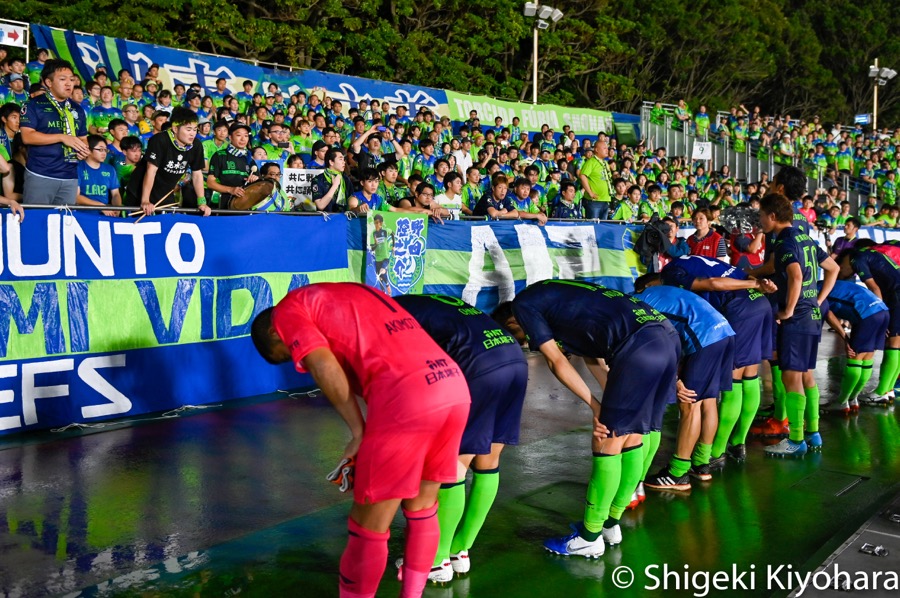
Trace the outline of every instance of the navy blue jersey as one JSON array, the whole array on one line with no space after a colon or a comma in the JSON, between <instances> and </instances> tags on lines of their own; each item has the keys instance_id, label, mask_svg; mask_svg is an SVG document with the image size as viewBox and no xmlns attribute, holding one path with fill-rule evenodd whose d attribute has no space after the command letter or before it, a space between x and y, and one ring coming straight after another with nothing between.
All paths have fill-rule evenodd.
<instances>
[{"instance_id":1,"label":"navy blue jersey","mask_svg":"<svg viewBox=\"0 0 900 598\"><path fill-rule=\"evenodd\" d=\"M478 216L489 216L488 208L493 208L498 211L506 210L508 212L516 209L508 196L500 200L495 199L490 193L485 193L478 202L473 210L473 215Z\"/></svg>"},{"instance_id":2,"label":"navy blue jersey","mask_svg":"<svg viewBox=\"0 0 900 598\"><path fill-rule=\"evenodd\" d=\"M459 299L442 295L402 295L394 299L413 316L442 349L446 351L459 366L468 380L484 374L511 363L525 362L525 357L517 341L502 327L489 316Z\"/></svg>"},{"instance_id":3,"label":"navy blue jersey","mask_svg":"<svg viewBox=\"0 0 900 598\"><path fill-rule=\"evenodd\" d=\"M855 326L864 319L882 311L888 311L888 306L867 288L854 282L843 280L837 280L827 299L831 310L838 318L848 321ZM826 313L823 302L823 315ZM819 282L819 290L822 286L822 282Z\"/></svg>"},{"instance_id":4,"label":"navy blue jersey","mask_svg":"<svg viewBox=\"0 0 900 598\"><path fill-rule=\"evenodd\" d=\"M818 265L828 257L816 242L797 228L789 227L782 230L776 237L773 246L775 275L774 279L779 288L776 294L779 309L785 309L787 301L787 268L792 264L796 264L800 267L802 274L800 295L791 318L781 323L796 333L807 334L820 334L822 317L818 301Z\"/></svg>"},{"instance_id":5,"label":"navy blue jersey","mask_svg":"<svg viewBox=\"0 0 900 598\"><path fill-rule=\"evenodd\" d=\"M870 249L863 249L851 257L851 265L854 271L863 282L873 278L881 291L883 300L886 304L895 305L900 299L900 271L897 264L883 253Z\"/></svg>"},{"instance_id":6,"label":"navy blue jersey","mask_svg":"<svg viewBox=\"0 0 900 598\"><path fill-rule=\"evenodd\" d=\"M666 285L690 290L696 280L701 279L728 277L733 279L746 280L748 276L740 269L718 260L699 256L684 256L667 264L661 271L661 281ZM754 289L749 290L727 291L697 292L698 295L708 302L718 311L724 313L726 307L736 302L743 302L759 300L763 299L763 295Z\"/></svg>"},{"instance_id":7,"label":"navy blue jersey","mask_svg":"<svg viewBox=\"0 0 900 598\"><path fill-rule=\"evenodd\" d=\"M651 286L636 296L667 317L678 332L682 346L682 356L687 356L735 334L728 321L706 301L689 291L667 286Z\"/></svg>"},{"instance_id":8,"label":"navy blue jersey","mask_svg":"<svg viewBox=\"0 0 900 598\"><path fill-rule=\"evenodd\" d=\"M568 280L547 280L530 285L517 295L513 302L513 310L517 321L527 335L530 349L535 350L548 341L555 340L564 351L583 357L611 359L626 340L644 326L659 323L670 326L665 317L644 302L618 291L585 282Z\"/></svg>"},{"instance_id":9,"label":"navy blue jersey","mask_svg":"<svg viewBox=\"0 0 900 598\"><path fill-rule=\"evenodd\" d=\"M33 129L39 133L50 134L64 134L68 132L77 137L85 137L87 133L87 119L83 107L70 100L54 104L43 94L27 101L21 110L20 121L21 127ZM44 145L29 145L26 167L30 172L41 176L57 179L76 179L78 159L76 153L61 142Z\"/></svg>"}]
</instances>

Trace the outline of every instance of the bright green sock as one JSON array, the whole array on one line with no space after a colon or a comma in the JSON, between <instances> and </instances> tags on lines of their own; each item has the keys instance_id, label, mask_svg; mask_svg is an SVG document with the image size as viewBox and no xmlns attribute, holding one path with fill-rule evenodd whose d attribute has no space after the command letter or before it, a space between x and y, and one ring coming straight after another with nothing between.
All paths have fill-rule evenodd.
<instances>
[{"instance_id":1,"label":"bright green sock","mask_svg":"<svg viewBox=\"0 0 900 598\"><path fill-rule=\"evenodd\" d=\"M741 380L733 380L731 390L722 393L722 398L719 408L719 422L712 446L712 456L718 458L726 451L728 441L732 433L734 427L740 416L743 399L743 386Z\"/></svg>"},{"instance_id":2,"label":"bright green sock","mask_svg":"<svg viewBox=\"0 0 900 598\"><path fill-rule=\"evenodd\" d=\"M488 470L478 470L473 468L473 481L463 519L451 544L450 552L455 553L470 549L482 527L497 495L499 484L499 468Z\"/></svg>"},{"instance_id":3,"label":"bright green sock","mask_svg":"<svg viewBox=\"0 0 900 598\"><path fill-rule=\"evenodd\" d=\"M880 371L879 383L875 391L876 395L883 395L892 390L897 379L898 368L900 370L900 349L890 348L885 349Z\"/></svg>"},{"instance_id":4,"label":"bright green sock","mask_svg":"<svg viewBox=\"0 0 900 598\"><path fill-rule=\"evenodd\" d=\"M450 546L464 512L466 499L465 490L465 479L453 484L442 484L438 496L438 520L440 528L440 539L435 559L434 566L438 566L445 559L449 558Z\"/></svg>"},{"instance_id":5,"label":"bright green sock","mask_svg":"<svg viewBox=\"0 0 900 598\"><path fill-rule=\"evenodd\" d=\"M860 368L861 372L859 381L850 396L850 398L854 398L861 394L867 384L873 375L873 368L874 360L863 360Z\"/></svg>"},{"instance_id":6,"label":"bright green sock","mask_svg":"<svg viewBox=\"0 0 900 598\"><path fill-rule=\"evenodd\" d=\"M695 446L691 459L691 463L696 466L709 465L712 445L698 442Z\"/></svg>"},{"instance_id":7,"label":"bright green sock","mask_svg":"<svg viewBox=\"0 0 900 598\"><path fill-rule=\"evenodd\" d=\"M847 403L858 383L862 374L862 360L848 359L842 379L839 400L840 403Z\"/></svg>"},{"instance_id":8,"label":"bright green sock","mask_svg":"<svg viewBox=\"0 0 900 598\"><path fill-rule=\"evenodd\" d=\"M820 394L818 385L809 388L805 388L806 403L805 424L805 433L811 433L818 432L819 418L819 404Z\"/></svg>"},{"instance_id":9,"label":"bright green sock","mask_svg":"<svg viewBox=\"0 0 900 598\"><path fill-rule=\"evenodd\" d=\"M641 476L644 462L643 445L623 449L622 456L621 477L619 486L610 506L609 518L619 519L629 504L638 484L643 479Z\"/></svg>"},{"instance_id":10,"label":"bright green sock","mask_svg":"<svg viewBox=\"0 0 900 598\"><path fill-rule=\"evenodd\" d=\"M741 412L737 423L734 428L731 438L731 445L745 444L748 433L759 407L761 399L761 381L758 376L742 379L742 391L743 395L742 399Z\"/></svg>"},{"instance_id":11,"label":"bright green sock","mask_svg":"<svg viewBox=\"0 0 900 598\"><path fill-rule=\"evenodd\" d=\"M673 456L669 464L669 471L673 477L677 478L685 475L691 467L691 459L684 459L674 456Z\"/></svg>"},{"instance_id":12,"label":"bright green sock","mask_svg":"<svg viewBox=\"0 0 900 598\"><path fill-rule=\"evenodd\" d=\"M619 487L622 475L622 454L608 455L594 453L592 472L586 495L583 529L581 533L582 537L589 541L594 541L600 535L604 523L608 517L612 501Z\"/></svg>"},{"instance_id":13,"label":"bright green sock","mask_svg":"<svg viewBox=\"0 0 900 598\"><path fill-rule=\"evenodd\" d=\"M782 372L779 365L772 364L773 386L774 411L773 418L781 422L788 417L786 399L787 393L782 380Z\"/></svg>"},{"instance_id":14,"label":"bright green sock","mask_svg":"<svg viewBox=\"0 0 900 598\"><path fill-rule=\"evenodd\" d=\"M790 441L799 442L804 439L804 413L806 405L806 395L792 392L786 392L785 405L790 428Z\"/></svg>"},{"instance_id":15,"label":"bright green sock","mask_svg":"<svg viewBox=\"0 0 900 598\"><path fill-rule=\"evenodd\" d=\"M644 459L642 473L640 480L646 479L653 460L661 442L661 432L657 431L645 434L642 441L643 445L643 457Z\"/></svg>"}]
</instances>

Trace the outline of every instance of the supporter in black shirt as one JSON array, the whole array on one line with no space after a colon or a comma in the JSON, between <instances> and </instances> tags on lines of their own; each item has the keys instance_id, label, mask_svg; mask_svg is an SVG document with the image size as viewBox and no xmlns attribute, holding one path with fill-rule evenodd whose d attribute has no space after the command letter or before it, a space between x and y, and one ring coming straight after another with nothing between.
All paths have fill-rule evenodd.
<instances>
[{"instance_id":1,"label":"supporter in black shirt","mask_svg":"<svg viewBox=\"0 0 900 598\"><path fill-rule=\"evenodd\" d=\"M195 143L198 127L198 116L188 108L178 107L173 110L171 121L171 128L153 136L148 142L146 151L143 158L135 168L126 191L125 205L139 207L148 215L154 212L154 204L171 193L184 175L190 170L193 189L197 193L199 210L206 216L210 214L210 208L206 204L203 182L204 154L201 144Z\"/></svg>"}]
</instances>

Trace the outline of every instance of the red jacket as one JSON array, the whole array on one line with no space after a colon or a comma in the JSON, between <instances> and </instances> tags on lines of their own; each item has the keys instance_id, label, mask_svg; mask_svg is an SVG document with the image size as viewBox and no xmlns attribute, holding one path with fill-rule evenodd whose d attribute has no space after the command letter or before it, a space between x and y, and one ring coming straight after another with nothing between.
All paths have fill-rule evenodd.
<instances>
[{"instance_id":1,"label":"red jacket","mask_svg":"<svg viewBox=\"0 0 900 598\"><path fill-rule=\"evenodd\" d=\"M718 258L718 250L719 246L722 241L722 236L710 228L710 232L702 239L698 240L695 235L688 236L688 243L690 247L692 255L714 258Z\"/></svg>"}]
</instances>

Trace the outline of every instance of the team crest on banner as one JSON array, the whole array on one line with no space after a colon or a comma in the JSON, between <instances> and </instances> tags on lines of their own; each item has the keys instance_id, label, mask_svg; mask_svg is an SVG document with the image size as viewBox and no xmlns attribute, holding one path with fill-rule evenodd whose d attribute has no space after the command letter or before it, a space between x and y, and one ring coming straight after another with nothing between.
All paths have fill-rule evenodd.
<instances>
[{"instance_id":1,"label":"team crest on banner","mask_svg":"<svg viewBox=\"0 0 900 598\"><path fill-rule=\"evenodd\" d=\"M421 293L424 281L427 223L427 216L417 214L400 214L388 212L369 212L367 224L366 261L366 283L392 296L410 293Z\"/></svg>"}]
</instances>

